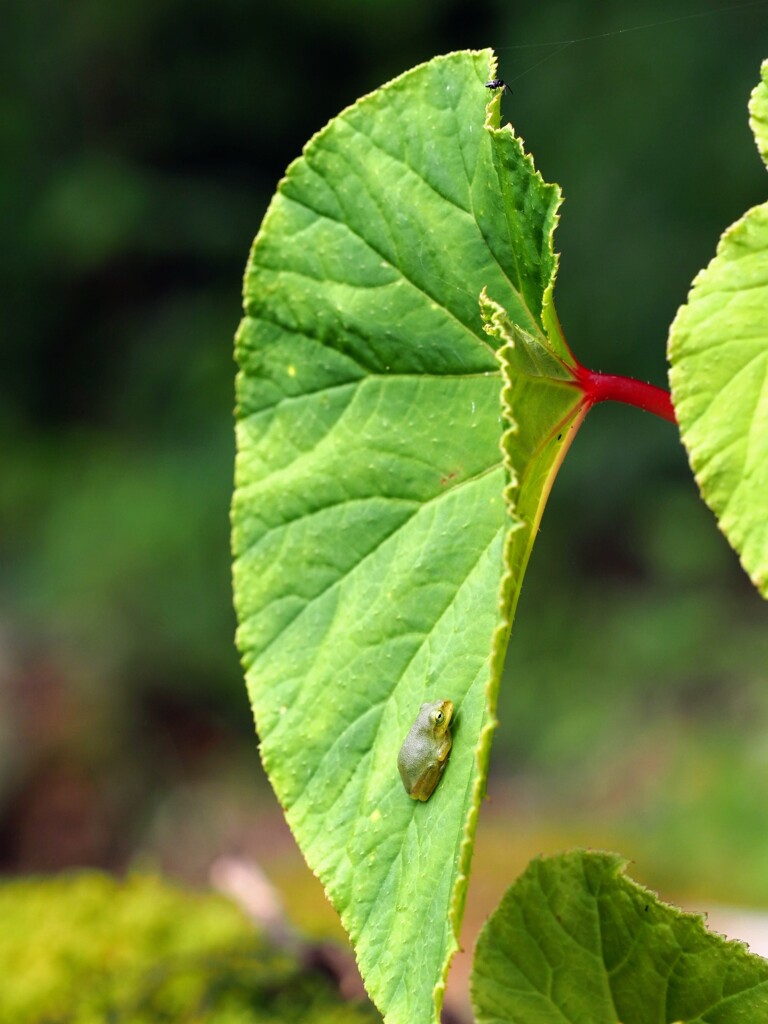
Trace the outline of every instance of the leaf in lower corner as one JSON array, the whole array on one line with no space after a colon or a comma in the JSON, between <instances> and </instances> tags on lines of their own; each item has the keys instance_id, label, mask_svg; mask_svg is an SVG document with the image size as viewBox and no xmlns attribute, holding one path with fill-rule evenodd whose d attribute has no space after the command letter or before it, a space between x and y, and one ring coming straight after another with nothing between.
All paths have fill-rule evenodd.
<instances>
[{"instance_id":1,"label":"leaf in lower corner","mask_svg":"<svg viewBox=\"0 0 768 1024\"><path fill-rule=\"evenodd\" d=\"M702 918L662 903L657 896L625 876L626 861L614 854L578 851L533 861L506 894L481 933L476 948L472 982L473 1003L478 1024L613 1024L740 1024L768 1020L768 962L749 953L743 945L707 931Z\"/></svg>"}]
</instances>

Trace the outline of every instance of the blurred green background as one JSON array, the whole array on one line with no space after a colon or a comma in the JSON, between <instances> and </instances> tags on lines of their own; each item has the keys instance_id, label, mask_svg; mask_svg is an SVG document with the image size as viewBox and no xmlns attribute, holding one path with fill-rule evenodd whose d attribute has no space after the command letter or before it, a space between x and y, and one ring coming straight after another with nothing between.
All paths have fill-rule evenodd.
<instances>
[{"instance_id":1,"label":"blurred green background","mask_svg":"<svg viewBox=\"0 0 768 1024\"><path fill-rule=\"evenodd\" d=\"M239 318L241 278L250 244L280 175L310 136L345 105L416 63L452 49L493 45L512 91L502 105L547 180L560 182L566 197L555 245L563 255L556 299L565 334L585 365L665 384L666 330L694 275L711 257L722 229L766 196L766 178L748 127L746 103L768 49L768 4L553 2L542 4L324 0L317 3L184 2L8 0L0 40L1 403L0 578L0 869L12 874L88 864L118 869L141 858L189 880L200 880L218 852L246 852L268 866L303 927L324 929L330 920L315 883L302 869L263 778L234 643L229 577L228 514L233 462L233 333ZM673 898L768 904L768 614L699 499L674 427L627 407L600 407L589 416L557 482L523 590L502 693L488 804L481 826L474 916L487 910L528 857L572 844L613 846L636 861L635 875Z\"/></svg>"}]
</instances>

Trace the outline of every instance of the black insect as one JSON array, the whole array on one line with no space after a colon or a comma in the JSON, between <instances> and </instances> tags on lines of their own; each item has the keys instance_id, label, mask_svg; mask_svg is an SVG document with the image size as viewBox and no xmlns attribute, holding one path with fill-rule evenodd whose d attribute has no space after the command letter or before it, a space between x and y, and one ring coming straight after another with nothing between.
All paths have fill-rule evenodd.
<instances>
[{"instance_id":1,"label":"black insect","mask_svg":"<svg viewBox=\"0 0 768 1024\"><path fill-rule=\"evenodd\" d=\"M500 78L495 78L485 83L485 87L493 91L501 89L511 94L511 90L507 84Z\"/></svg>"}]
</instances>

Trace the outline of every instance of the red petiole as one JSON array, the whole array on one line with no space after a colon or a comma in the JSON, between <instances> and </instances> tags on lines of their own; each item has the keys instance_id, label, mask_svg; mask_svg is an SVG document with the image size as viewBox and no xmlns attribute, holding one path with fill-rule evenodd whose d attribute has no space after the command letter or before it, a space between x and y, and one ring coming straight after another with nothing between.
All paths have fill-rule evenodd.
<instances>
[{"instance_id":1,"label":"red petiole","mask_svg":"<svg viewBox=\"0 0 768 1024\"><path fill-rule=\"evenodd\" d=\"M586 400L590 407L599 402L609 400L623 402L645 410L671 422L677 421L669 392L656 386L631 378L592 371L578 365L574 369L576 382L584 392Z\"/></svg>"}]
</instances>

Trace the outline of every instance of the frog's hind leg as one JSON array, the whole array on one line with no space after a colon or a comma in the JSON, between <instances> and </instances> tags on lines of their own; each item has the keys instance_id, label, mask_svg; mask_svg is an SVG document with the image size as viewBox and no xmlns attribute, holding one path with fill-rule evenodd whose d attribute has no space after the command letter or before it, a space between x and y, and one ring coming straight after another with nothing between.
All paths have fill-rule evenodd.
<instances>
[{"instance_id":1,"label":"frog's hind leg","mask_svg":"<svg viewBox=\"0 0 768 1024\"><path fill-rule=\"evenodd\" d=\"M412 797L421 801L427 801L436 787L439 781L447 762L444 760L431 762L411 792Z\"/></svg>"}]
</instances>

